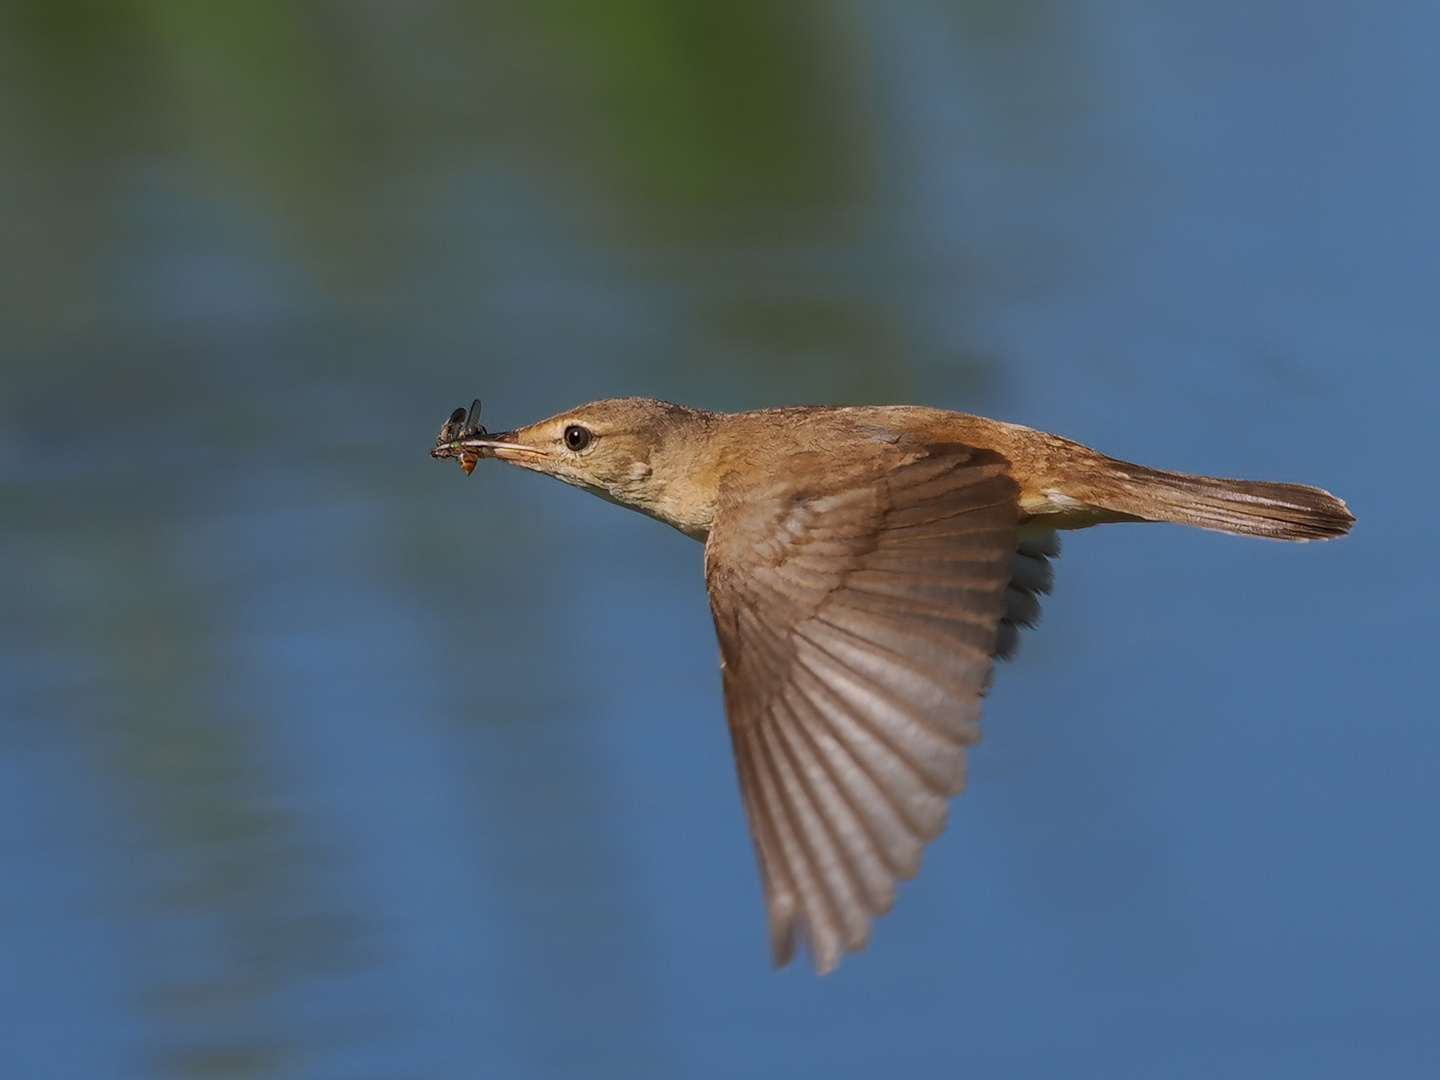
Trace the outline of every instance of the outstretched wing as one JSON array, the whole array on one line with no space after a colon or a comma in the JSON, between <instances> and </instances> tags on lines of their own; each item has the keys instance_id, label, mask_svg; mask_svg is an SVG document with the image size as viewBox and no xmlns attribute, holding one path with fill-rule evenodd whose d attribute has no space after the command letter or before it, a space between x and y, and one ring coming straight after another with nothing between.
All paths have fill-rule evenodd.
<instances>
[{"instance_id":1,"label":"outstretched wing","mask_svg":"<svg viewBox=\"0 0 1440 1080\"><path fill-rule=\"evenodd\" d=\"M774 961L779 966L792 958L798 937L808 939L818 973L868 942L870 919L892 906L895 881L915 875L924 844L942 831L948 798L962 790L965 772L964 748L979 740L980 700L987 688L1017 548L1018 488L1001 456L966 446L869 445L853 461L799 461L789 475L817 476L817 484L796 492L792 478L740 488L725 485L706 547L706 576L721 652L725 700L742 793L762 873Z\"/></svg>"}]
</instances>

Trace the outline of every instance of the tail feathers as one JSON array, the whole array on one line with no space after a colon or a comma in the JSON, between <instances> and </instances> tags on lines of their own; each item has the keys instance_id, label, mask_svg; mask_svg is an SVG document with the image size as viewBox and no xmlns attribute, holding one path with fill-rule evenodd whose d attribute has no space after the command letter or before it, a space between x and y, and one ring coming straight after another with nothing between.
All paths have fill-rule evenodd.
<instances>
[{"instance_id":1,"label":"tail feathers","mask_svg":"<svg viewBox=\"0 0 1440 1080\"><path fill-rule=\"evenodd\" d=\"M1299 484L1205 477L1152 469L1123 462L1113 462L1114 497L1105 499L1106 508L1146 520L1174 522L1235 533L1298 541L1336 537L1346 533L1355 520L1343 501L1320 489Z\"/></svg>"}]
</instances>

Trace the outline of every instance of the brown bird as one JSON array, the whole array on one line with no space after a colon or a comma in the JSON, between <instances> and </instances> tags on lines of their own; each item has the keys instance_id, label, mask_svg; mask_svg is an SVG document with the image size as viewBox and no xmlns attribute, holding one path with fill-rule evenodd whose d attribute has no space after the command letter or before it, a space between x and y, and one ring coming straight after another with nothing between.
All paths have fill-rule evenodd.
<instances>
[{"instance_id":1,"label":"brown bird","mask_svg":"<svg viewBox=\"0 0 1440 1080\"><path fill-rule=\"evenodd\" d=\"M817 973L867 944L871 918L891 909L896 881L916 874L923 846L942 831L949 797L960 793L995 657L1011 653L1020 627L1034 624L1058 549L1054 531L1111 522L1166 521L1277 539L1304 540L1342 536L1355 520L1342 501L1317 488L1284 483L1213 478L1158 470L1113 459L1063 438L1009 423L924 407L794 407L724 415L646 398L597 401L513 431L489 435L478 421L479 403L451 414L431 456L458 458L468 474L484 456L550 475L658 519L705 544L704 568L720 649L725 704L741 791L761 871L774 963L788 963L799 940L808 941Z\"/></svg>"}]
</instances>

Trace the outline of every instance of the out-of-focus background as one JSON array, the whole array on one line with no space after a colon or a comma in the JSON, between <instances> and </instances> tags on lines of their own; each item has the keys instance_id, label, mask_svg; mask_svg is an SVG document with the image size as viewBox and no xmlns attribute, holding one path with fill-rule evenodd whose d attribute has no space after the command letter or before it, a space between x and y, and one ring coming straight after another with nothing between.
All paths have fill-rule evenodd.
<instances>
[{"instance_id":1,"label":"out-of-focus background","mask_svg":"<svg viewBox=\"0 0 1440 1080\"><path fill-rule=\"evenodd\" d=\"M1440 1053L1440 727L1436 723L1436 362L1440 355L1440 7L1415 0L1367 3L973 0L491 2L8 0L0 8L0 1060L14 1077L150 1078L1431 1076ZM442 419L478 394L492 431L621 393L727 409L800 402L925 403L1022 421L1155 466L1313 482L1347 497L1360 523L1343 542L1288 546L1157 526L1108 528L1069 538L1044 625L998 673L969 790L867 950L829 977L767 970L759 888L733 777L696 543L546 479L484 462L473 477L426 457Z\"/></svg>"}]
</instances>

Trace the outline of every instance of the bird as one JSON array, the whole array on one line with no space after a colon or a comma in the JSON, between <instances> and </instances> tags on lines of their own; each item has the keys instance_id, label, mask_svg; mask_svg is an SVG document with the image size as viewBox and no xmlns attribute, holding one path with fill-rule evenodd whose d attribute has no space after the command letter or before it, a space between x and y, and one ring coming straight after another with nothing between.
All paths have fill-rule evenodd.
<instances>
[{"instance_id":1,"label":"bird","mask_svg":"<svg viewBox=\"0 0 1440 1080\"><path fill-rule=\"evenodd\" d=\"M479 421L481 402L454 411L442 427L431 456L457 459L467 474L488 457L550 476L657 519L704 544L704 575L719 647L724 705L743 803L760 871L772 963L782 967L805 945L819 975L869 943L872 919L892 909L897 883L916 874L924 846L943 831L949 801L964 787L967 749L979 742L981 703L990 686L994 659L1012 655L1021 628L1034 625L1051 586L1058 531L1122 522L1173 522L1232 533L1294 541L1339 537L1355 522L1345 503L1322 489L1297 484L1188 475L1119 461L1068 439L1016 424L924 406L798 406L721 414L642 396L586 403L526 427L490 434Z\"/></svg>"}]
</instances>

